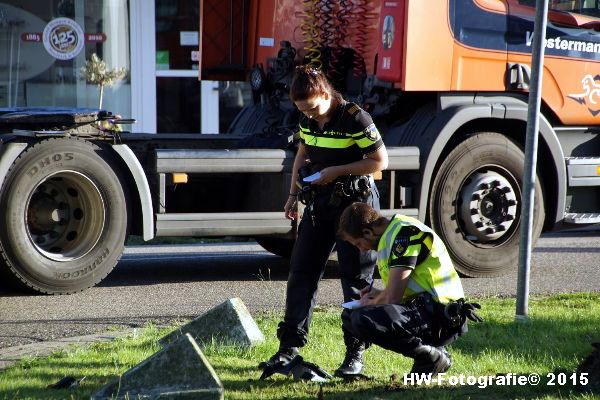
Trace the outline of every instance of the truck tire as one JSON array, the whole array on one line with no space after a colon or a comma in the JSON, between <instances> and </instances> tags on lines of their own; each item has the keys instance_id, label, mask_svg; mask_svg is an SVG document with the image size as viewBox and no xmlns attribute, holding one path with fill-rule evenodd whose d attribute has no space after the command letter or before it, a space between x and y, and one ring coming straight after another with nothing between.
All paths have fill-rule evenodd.
<instances>
[{"instance_id":1,"label":"truck tire","mask_svg":"<svg viewBox=\"0 0 600 400\"><path fill-rule=\"evenodd\" d=\"M273 237L256 237L255 239L259 245L269 252L284 258L290 259L294 243L294 239L289 239Z\"/></svg>"},{"instance_id":2,"label":"truck tire","mask_svg":"<svg viewBox=\"0 0 600 400\"><path fill-rule=\"evenodd\" d=\"M503 275L514 270L518 264L518 258L520 237L522 180L524 168L524 153L516 144L506 137L498 133L482 132L466 139L452 150L441 164L433 184L429 214L432 227L444 241L453 260L456 270L467 277L487 277ZM544 221L544 201L540 183L537 178L535 188L535 201L533 223L533 237L534 241L539 237Z\"/></svg>"},{"instance_id":3,"label":"truck tire","mask_svg":"<svg viewBox=\"0 0 600 400\"><path fill-rule=\"evenodd\" d=\"M294 231L294 238L271 237L267 236L260 236L254 238L260 246L269 252L290 260L297 233L298 222L294 222L293 221ZM298 217L297 221L301 221L305 209L305 205L298 201L297 205Z\"/></svg>"},{"instance_id":4,"label":"truck tire","mask_svg":"<svg viewBox=\"0 0 600 400\"><path fill-rule=\"evenodd\" d=\"M117 173L110 165L111 159L101 147L86 141L74 139L49 139L34 145L24 152L16 161L9 172L0 197L0 263L14 282L37 292L51 294L65 294L80 291L98 283L113 269L122 254L127 234L127 209L126 194Z\"/></svg>"}]
</instances>

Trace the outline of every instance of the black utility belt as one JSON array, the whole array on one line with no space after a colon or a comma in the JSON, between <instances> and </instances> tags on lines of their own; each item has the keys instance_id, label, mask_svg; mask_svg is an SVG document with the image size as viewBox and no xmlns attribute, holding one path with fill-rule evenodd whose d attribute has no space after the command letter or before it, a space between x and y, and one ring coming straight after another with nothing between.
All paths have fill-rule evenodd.
<instances>
[{"instance_id":1,"label":"black utility belt","mask_svg":"<svg viewBox=\"0 0 600 400\"><path fill-rule=\"evenodd\" d=\"M370 175L359 175L361 176L349 175L343 176L336 178L333 182L326 185L314 185L303 180L312 172L308 166L304 166L299 169L298 179L296 183L299 189L298 196L298 200L307 206L305 212L309 213L314 220L314 215L313 208L317 199L322 199L327 198L327 206L338 207L353 201L366 201L369 197L374 186L374 178ZM318 201L321 207L322 202Z\"/></svg>"},{"instance_id":2,"label":"black utility belt","mask_svg":"<svg viewBox=\"0 0 600 400\"><path fill-rule=\"evenodd\" d=\"M371 193L371 188L374 187L374 181L372 176L346 176L335 180L328 193L329 199L328 206L339 207L351 201L366 201Z\"/></svg>"},{"instance_id":3,"label":"black utility belt","mask_svg":"<svg viewBox=\"0 0 600 400\"><path fill-rule=\"evenodd\" d=\"M451 301L447 304L443 304L436 301L430 293L426 292L418 295L408 302L411 303L425 310L436 318L438 324L447 328L457 328L464 324L465 320L459 315L460 307L464 303L464 299L460 299L456 301Z\"/></svg>"},{"instance_id":4,"label":"black utility belt","mask_svg":"<svg viewBox=\"0 0 600 400\"><path fill-rule=\"evenodd\" d=\"M429 292L424 292L417 295L408 301L411 304L424 308L429 312L433 314L440 312L443 312L444 306L443 304L437 302Z\"/></svg>"},{"instance_id":5,"label":"black utility belt","mask_svg":"<svg viewBox=\"0 0 600 400\"><path fill-rule=\"evenodd\" d=\"M346 176L338 177L332 182L325 185L312 185L312 188L318 193L322 192L329 193L337 192L341 195L347 197L353 197L360 193L367 195L370 189L375 185L373 177L370 175L362 175L360 176L348 175Z\"/></svg>"}]
</instances>

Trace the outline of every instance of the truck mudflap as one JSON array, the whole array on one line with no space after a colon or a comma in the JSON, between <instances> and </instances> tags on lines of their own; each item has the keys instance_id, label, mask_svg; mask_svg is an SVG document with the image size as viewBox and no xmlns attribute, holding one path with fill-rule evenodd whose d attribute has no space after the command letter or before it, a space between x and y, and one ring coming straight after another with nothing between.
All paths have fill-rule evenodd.
<instances>
[{"instance_id":1,"label":"truck mudflap","mask_svg":"<svg viewBox=\"0 0 600 400\"><path fill-rule=\"evenodd\" d=\"M143 239L146 241L150 240L154 238L154 221L152 199L149 184L142 166L133 152L127 145L120 144L111 146L123 160L134 180L140 200L140 204L142 212L142 229Z\"/></svg>"},{"instance_id":2,"label":"truck mudflap","mask_svg":"<svg viewBox=\"0 0 600 400\"><path fill-rule=\"evenodd\" d=\"M7 174L11 166L17 158L25 149L28 145L25 143L9 143L7 144L3 144L0 148L0 190L1 190Z\"/></svg>"}]
</instances>

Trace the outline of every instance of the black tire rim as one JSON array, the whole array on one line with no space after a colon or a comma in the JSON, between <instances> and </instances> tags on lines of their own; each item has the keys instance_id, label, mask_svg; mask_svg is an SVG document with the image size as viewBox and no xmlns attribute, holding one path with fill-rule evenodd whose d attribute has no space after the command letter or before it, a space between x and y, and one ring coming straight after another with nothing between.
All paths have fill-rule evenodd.
<instances>
[{"instance_id":1,"label":"black tire rim","mask_svg":"<svg viewBox=\"0 0 600 400\"><path fill-rule=\"evenodd\" d=\"M521 194L518 182L509 170L497 165L488 165L479 168L470 173L462 183L459 188L456 201L456 214L459 226L466 240L477 247L494 247L506 242L511 239L517 229L520 212L520 202Z\"/></svg>"},{"instance_id":2,"label":"black tire rim","mask_svg":"<svg viewBox=\"0 0 600 400\"><path fill-rule=\"evenodd\" d=\"M26 231L33 246L39 253L54 261L63 262L76 260L85 256L96 246L104 230L105 212L105 206L103 197L97 185L86 176L78 172L70 170L63 170L48 176L37 184L27 202L25 208L25 215Z\"/></svg>"}]
</instances>

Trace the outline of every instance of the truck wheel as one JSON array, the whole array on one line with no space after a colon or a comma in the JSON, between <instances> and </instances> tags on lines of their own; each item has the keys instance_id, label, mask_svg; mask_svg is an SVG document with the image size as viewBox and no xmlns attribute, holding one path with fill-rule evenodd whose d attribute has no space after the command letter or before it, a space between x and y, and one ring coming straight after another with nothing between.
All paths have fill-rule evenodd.
<instances>
[{"instance_id":1,"label":"truck wheel","mask_svg":"<svg viewBox=\"0 0 600 400\"><path fill-rule=\"evenodd\" d=\"M294 240L290 239L271 237L256 237L255 239L259 245L269 252L284 258L290 259L294 243Z\"/></svg>"},{"instance_id":2,"label":"truck wheel","mask_svg":"<svg viewBox=\"0 0 600 400\"><path fill-rule=\"evenodd\" d=\"M109 156L99 147L89 142L71 139L50 139L32 146L18 158L10 171L0 199L0 261L14 281L37 292L53 294L65 294L80 291L98 283L113 269L123 252L127 229L127 207L125 193L117 174L109 164Z\"/></svg>"},{"instance_id":3,"label":"truck wheel","mask_svg":"<svg viewBox=\"0 0 600 400\"><path fill-rule=\"evenodd\" d=\"M254 238L260 246L269 252L284 258L290 259L295 241L295 238L297 234L297 223L293 221L294 231L294 239L277 237L261 236ZM297 205L298 209L298 222L302 219L305 207L300 201Z\"/></svg>"},{"instance_id":4,"label":"truck wheel","mask_svg":"<svg viewBox=\"0 0 600 400\"><path fill-rule=\"evenodd\" d=\"M520 234L522 181L524 166L524 154L521 149L506 137L498 133L484 132L468 138L456 146L442 163L434 181L430 205L430 218L433 228L445 243L458 271L464 275L471 277L487 277L503 275L513 270L518 264ZM537 178L535 189L535 201L533 223L533 237L535 241L541 232L544 219L544 202L540 183Z\"/></svg>"}]
</instances>

